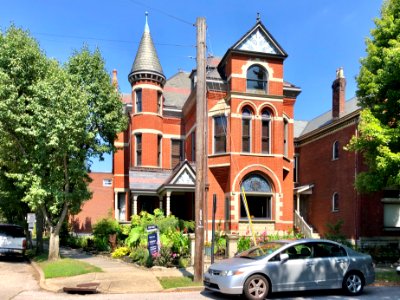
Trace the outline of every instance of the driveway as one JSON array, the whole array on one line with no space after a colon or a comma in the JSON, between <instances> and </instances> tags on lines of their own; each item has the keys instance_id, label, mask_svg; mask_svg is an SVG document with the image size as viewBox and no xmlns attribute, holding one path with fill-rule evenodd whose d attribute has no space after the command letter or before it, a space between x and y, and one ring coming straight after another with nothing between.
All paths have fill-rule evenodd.
<instances>
[{"instance_id":1,"label":"driveway","mask_svg":"<svg viewBox=\"0 0 400 300\"><path fill-rule=\"evenodd\" d=\"M39 283L38 285L39 280L38 275L34 269L27 260L23 260L19 258L8 257L0 256L0 289L1 299L12 299L18 295L26 291L40 291Z\"/></svg>"}]
</instances>

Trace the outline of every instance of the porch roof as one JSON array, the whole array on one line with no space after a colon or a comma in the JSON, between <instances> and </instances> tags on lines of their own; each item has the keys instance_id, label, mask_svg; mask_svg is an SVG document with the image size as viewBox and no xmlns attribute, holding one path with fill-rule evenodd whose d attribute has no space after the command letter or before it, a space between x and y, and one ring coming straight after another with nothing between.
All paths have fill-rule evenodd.
<instances>
[{"instance_id":1,"label":"porch roof","mask_svg":"<svg viewBox=\"0 0 400 300\"><path fill-rule=\"evenodd\" d=\"M307 184L309 185L304 185L294 188L294 193L295 195L308 194L312 194L312 190L314 186L314 184Z\"/></svg>"}]
</instances>

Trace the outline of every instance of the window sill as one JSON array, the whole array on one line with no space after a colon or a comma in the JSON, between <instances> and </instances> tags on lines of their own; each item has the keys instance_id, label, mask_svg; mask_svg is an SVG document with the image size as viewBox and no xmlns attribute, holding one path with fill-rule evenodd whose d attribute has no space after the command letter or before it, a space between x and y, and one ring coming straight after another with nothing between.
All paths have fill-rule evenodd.
<instances>
[{"instance_id":1,"label":"window sill","mask_svg":"<svg viewBox=\"0 0 400 300\"><path fill-rule=\"evenodd\" d=\"M252 223L275 223L275 220L271 219L254 218L250 221L252 221ZM240 218L239 221L239 223L248 223L248 219L246 218Z\"/></svg>"}]
</instances>

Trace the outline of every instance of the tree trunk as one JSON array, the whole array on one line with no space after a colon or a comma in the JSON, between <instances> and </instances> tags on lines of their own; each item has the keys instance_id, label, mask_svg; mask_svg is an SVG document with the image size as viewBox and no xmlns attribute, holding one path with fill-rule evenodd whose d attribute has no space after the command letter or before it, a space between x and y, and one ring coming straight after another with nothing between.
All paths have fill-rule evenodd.
<instances>
[{"instance_id":1,"label":"tree trunk","mask_svg":"<svg viewBox=\"0 0 400 300\"><path fill-rule=\"evenodd\" d=\"M63 222L66 217L68 209L68 205L65 201L63 208L63 209L59 218L56 225L50 225L50 234L49 247L49 251L48 260L55 260L59 259L60 255L59 254L59 234L61 230L61 227Z\"/></svg>"},{"instance_id":2,"label":"tree trunk","mask_svg":"<svg viewBox=\"0 0 400 300\"><path fill-rule=\"evenodd\" d=\"M59 254L59 230L55 230L58 228L56 226L52 226L51 229L49 244L49 247L48 260L55 260L59 259L60 255Z\"/></svg>"},{"instance_id":3,"label":"tree trunk","mask_svg":"<svg viewBox=\"0 0 400 300\"><path fill-rule=\"evenodd\" d=\"M36 213L36 254L43 253L44 248L43 245L43 233L44 225L43 214L41 210L39 208Z\"/></svg>"}]
</instances>

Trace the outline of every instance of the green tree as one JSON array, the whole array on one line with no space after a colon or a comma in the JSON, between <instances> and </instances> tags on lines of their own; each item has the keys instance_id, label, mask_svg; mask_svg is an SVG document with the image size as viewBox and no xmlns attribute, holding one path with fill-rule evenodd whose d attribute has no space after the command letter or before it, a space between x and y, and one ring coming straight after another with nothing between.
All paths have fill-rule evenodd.
<instances>
[{"instance_id":1,"label":"green tree","mask_svg":"<svg viewBox=\"0 0 400 300\"><path fill-rule=\"evenodd\" d=\"M87 47L74 53L64 66L53 60L47 58L27 32L12 26L0 38L0 167L6 170L5 175L24 191L23 201L34 211L41 210L50 230L49 259L57 259L59 255L59 235L62 224L68 213L77 213L83 202L92 196L87 186L90 181L89 172L92 158L99 157L114 150L113 144L117 133L124 129L126 122L118 92L112 84L99 51L90 52Z\"/></svg>"},{"instance_id":2,"label":"green tree","mask_svg":"<svg viewBox=\"0 0 400 300\"><path fill-rule=\"evenodd\" d=\"M366 192L378 191L385 187L400 187L400 82L400 0L387 0L383 5L380 18L375 19L376 28L371 31L372 38L366 39L367 56L361 60L360 72L357 78L358 87L357 96L362 109L359 126L359 135L351 140L349 148L354 151L359 151L363 154L369 171L360 173L356 180L356 186L359 191Z\"/></svg>"}]
</instances>

